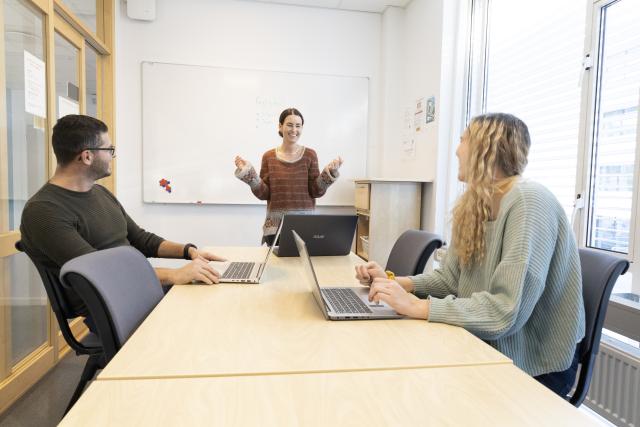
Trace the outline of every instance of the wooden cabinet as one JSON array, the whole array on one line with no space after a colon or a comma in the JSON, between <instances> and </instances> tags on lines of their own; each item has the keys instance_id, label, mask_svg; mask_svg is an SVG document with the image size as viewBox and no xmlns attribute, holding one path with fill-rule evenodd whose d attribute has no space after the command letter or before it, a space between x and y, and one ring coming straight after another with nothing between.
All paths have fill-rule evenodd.
<instances>
[{"instance_id":1,"label":"wooden cabinet","mask_svg":"<svg viewBox=\"0 0 640 427\"><path fill-rule=\"evenodd\" d=\"M355 181L355 205L358 218L356 234L356 254L366 260L376 261L384 266L395 241L403 232L409 229L419 229L421 216L421 199L423 182L382 179L361 179Z\"/></svg>"}]
</instances>

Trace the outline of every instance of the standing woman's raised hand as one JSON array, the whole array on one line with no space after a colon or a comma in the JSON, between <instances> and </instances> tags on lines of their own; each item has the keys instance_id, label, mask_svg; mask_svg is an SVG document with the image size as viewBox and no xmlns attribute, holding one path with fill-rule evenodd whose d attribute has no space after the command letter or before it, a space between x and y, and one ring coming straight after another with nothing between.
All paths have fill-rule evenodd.
<instances>
[{"instance_id":1,"label":"standing woman's raised hand","mask_svg":"<svg viewBox=\"0 0 640 427\"><path fill-rule=\"evenodd\" d=\"M247 163L242 157L238 156L236 156L234 162L235 160L235 164L238 169L242 169Z\"/></svg>"},{"instance_id":2,"label":"standing woman's raised hand","mask_svg":"<svg viewBox=\"0 0 640 427\"><path fill-rule=\"evenodd\" d=\"M341 166L343 162L342 158L339 155L338 157L332 160L327 166L328 170L332 172L336 172Z\"/></svg>"}]
</instances>

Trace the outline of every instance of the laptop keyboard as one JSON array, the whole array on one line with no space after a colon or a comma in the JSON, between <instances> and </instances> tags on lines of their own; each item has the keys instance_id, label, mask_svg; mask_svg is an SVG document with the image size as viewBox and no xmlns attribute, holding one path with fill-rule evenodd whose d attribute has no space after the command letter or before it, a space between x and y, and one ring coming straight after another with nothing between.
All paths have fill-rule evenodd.
<instances>
[{"instance_id":1,"label":"laptop keyboard","mask_svg":"<svg viewBox=\"0 0 640 427\"><path fill-rule=\"evenodd\" d=\"M353 290L346 288L342 289L338 288L334 288L330 289L323 289L322 292L324 296L337 313L353 313L357 314L372 313L372 312L355 293Z\"/></svg>"},{"instance_id":2,"label":"laptop keyboard","mask_svg":"<svg viewBox=\"0 0 640 427\"><path fill-rule=\"evenodd\" d=\"M254 262L232 262L229 266L225 271L222 277L224 279L248 279L253 268L255 264Z\"/></svg>"}]
</instances>

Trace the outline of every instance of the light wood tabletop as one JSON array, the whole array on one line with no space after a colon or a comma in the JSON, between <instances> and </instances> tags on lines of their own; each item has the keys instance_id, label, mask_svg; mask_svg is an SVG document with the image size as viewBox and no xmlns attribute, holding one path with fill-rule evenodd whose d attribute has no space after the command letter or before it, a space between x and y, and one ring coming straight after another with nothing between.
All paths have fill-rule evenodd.
<instances>
[{"instance_id":1,"label":"light wood tabletop","mask_svg":"<svg viewBox=\"0 0 640 427\"><path fill-rule=\"evenodd\" d=\"M327 321L315 303L304 277L299 258L279 258L272 255L260 285L242 285L236 284L175 286L153 311L115 357L98 376L99 380L138 378L170 378L393 369L493 364L511 364L509 359L462 328L418 320ZM332 285L356 286L354 264L363 262L353 254L345 257L314 257L314 263L320 283L325 286ZM260 260L266 255L266 247L256 248L210 248L231 260Z\"/></svg>"},{"instance_id":2,"label":"light wood tabletop","mask_svg":"<svg viewBox=\"0 0 640 427\"><path fill-rule=\"evenodd\" d=\"M94 381L62 422L62 426L134 426L142 425L165 426L348 426L412 426L423 425L446 426L582 426L597 425L593 420L512 365L475 366L386 371L196 378L105 381Z\"/></svg>"}]
</instances>

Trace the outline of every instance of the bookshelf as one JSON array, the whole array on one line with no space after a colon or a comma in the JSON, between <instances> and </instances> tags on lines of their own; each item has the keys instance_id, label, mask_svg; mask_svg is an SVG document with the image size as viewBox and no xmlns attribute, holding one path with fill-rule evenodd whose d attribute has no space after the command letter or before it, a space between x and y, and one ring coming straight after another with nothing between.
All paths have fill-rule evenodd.
<instances>
[{"instance_id":1,"label":"bookshelf","mask_svg":"<svg viewBox=\"0 0 640 427\"><path fill-rule=\"evenodd\" d=\"M425 182L418 181L383 179L367 179L355 179L355 205L358 218L356 233L356 254L363 259L376 261L384 266L393 245L399 236L408 229L420 229L422 187Z\"/></svg>"}]
</instances>

